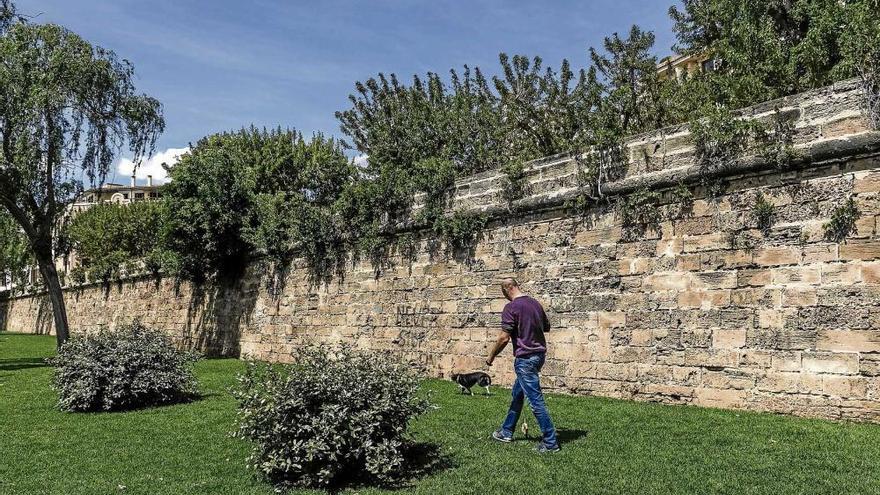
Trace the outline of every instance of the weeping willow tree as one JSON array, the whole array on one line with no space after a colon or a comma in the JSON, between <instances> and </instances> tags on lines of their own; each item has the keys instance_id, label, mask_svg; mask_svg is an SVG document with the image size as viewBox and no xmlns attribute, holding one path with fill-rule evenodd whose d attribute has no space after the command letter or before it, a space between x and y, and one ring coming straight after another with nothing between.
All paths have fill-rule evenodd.
<instances>
[{"instance_id":1,"label":"weeping willow tree","mask_svg":"<svg viewBox=\"0 0 880 495\"><path fill-rule=\"evenodd\" d=\"M157 138L164 128L161 105L157 100L137 93L133 84L133 67L110 51L92 45L77 35L58 25L29 23L17 16L11 2L2 2L0 20L0 127L0 205L16 223L27 240L52 304L55 328L59 346L68 338L68 323L61 286L54 262L53 248L57 225L67 206L82 189L85 181L94 184L102 183L118 153L127 147L137 160L153 151Z\"/></svg>"}]
</instances>

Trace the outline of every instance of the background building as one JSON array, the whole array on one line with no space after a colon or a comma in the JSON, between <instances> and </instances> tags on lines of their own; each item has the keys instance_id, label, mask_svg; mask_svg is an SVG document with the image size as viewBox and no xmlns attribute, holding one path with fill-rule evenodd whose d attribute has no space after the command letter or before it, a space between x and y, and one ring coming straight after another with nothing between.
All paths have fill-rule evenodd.
<instances>
[{"instance_id":1,"label":"background building","mask_svg":"<svg viewBox=\"0 0 880 495\"><path fill-rule=\"evenodd\" d=\"M710 72L716 70L719 60L706 53L701 54L683 55L672 55L662 58L657 65L657 71L661 80L667 80L673 78L679 81L688 76L701 72Z\"/></svg>"},{"instance_id":2,"label":"background building","mask_svg":"<svg viewBox=\"0 0 880 495\"><path fill-rule=\"evenodd\" d=\"M148 176L145 185L137 185L136 177L132 176L129 186L112 183L105 184L101 187L85 190L69 208L70 214L75 214L90 208L95 205L103 203L122 204L128 204L139 201L155 200L161 197L160 186L154 185L152 176Z\"/></svg>"}]
</instances>

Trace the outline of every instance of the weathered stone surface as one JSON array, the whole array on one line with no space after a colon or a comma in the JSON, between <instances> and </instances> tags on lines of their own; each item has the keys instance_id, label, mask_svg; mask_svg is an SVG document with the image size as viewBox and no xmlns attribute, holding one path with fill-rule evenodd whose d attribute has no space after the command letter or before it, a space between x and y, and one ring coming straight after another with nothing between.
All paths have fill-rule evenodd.
<instances>
[{"instance_id":1,"label":"weathered stone surface","mask_svg":"<svg viewBox=\"0 0 880 495\"><path fill-rule=\"evenodd\" d=\"M527 291L544 303L552 324L544 385L551 390L643 400L772 411L829 418L880 421L880 238L877 233L880 198L880 134L866 131L857 113L859 85L852 83L826 88L783 100L799 118L794 140L805 159L783 172L747 156L725 173L726 189L720 197L706 198L685 127L656 149L651 134L634 137L629 151L649 149L653 159L636 163L617 180L604 184L603 193L614 196L646 186L661 192L682 182L691 185L696 197L692 204L661 203L662 222L646 230L622 225L613 209L601 203L582 216L566 211L564 202L577 194L575 161L569 156L552 157L526 166L533 195L514 202L512 210L499 197L501 173L493 170L457 182L451 208L484 211L494 218L472 252L448 259L429 246L428 232L408 225L421 239L413 261L393 257L379 275L366 260L355 265L341 278L321 287L312 285L301 262L296 262L281 285L273 284L257 265L250 266L241 281L229 287L202 287L146 278L67 290L69 314L74 333L121 325L135 318L169 333L181 346L201 349L213 355L251 356L272 361L289 361L304 343L350 343L359 349L397 353L433 377L483 366L486 351L498 328L504 302L496 285L503 276L516 276ZM49 334L51 311L43 294L0 301L0 329ZM823 228L835 206L853 196L861 211L855 235L840 243L827 241ZM758 231L752 210L758 189L775 205L771 229ZM492 371L497 384L512 383L509 351Z\"/></svg>"}]
</instances>

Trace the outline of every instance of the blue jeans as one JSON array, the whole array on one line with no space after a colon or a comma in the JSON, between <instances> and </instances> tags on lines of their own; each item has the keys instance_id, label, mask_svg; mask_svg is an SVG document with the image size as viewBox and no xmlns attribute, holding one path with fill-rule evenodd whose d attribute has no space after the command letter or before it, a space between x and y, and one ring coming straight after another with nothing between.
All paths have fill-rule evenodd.
<instances>
[{"instance_id":1,"label":"blue jeans","mask_svg":"<svg viewBox=\"0 0 880 495\"><path fill-rule=\"evenodd\" d=\"M542 432L544 445L550 448L555 448L558 444L555 428L546 407L545 401L540 386L539 373L545 363L545 353L541 353L515 359L514 364L515 373L517 377L512 390L512 401L506 418L500 431L506 436L512 436L520 416L523 407L524 399L528 399L532 411Z\"/></svg>"}]
</instances>

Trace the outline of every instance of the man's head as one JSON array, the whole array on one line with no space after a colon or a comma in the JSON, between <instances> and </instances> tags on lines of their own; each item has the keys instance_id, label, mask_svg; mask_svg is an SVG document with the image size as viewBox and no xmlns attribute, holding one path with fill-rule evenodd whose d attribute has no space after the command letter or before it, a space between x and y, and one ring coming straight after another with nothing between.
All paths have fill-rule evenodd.
<instances>
[{"instance_id":1,"label":"man's head","mask_svg":"<svg viewBox=\"0 0 880 495\"><path fill-rule=\"evenodd\" d=\"M501 283L501 288L502 292L506 299L511 301L518 296L522 294L517 281L513 278L504 278Z\"/></svg>"}]
</instances>

